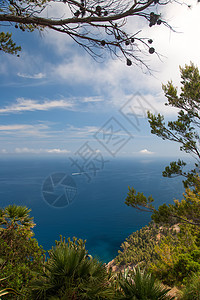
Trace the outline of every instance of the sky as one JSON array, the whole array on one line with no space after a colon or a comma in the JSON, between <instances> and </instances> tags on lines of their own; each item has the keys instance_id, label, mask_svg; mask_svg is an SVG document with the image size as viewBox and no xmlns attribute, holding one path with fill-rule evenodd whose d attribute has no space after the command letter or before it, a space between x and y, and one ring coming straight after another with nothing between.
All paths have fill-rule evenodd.
<instances>
[{"instance_id":1,"label":"sky","mask_svg":"<svg viewBox=\"0 0 200 300\"><path fill-rule=\"evenodd\" d=\"M140 28L142 31L141 36L153 39L153 45L160 56L150 54L144 58L152 70L151 75L135 65L127 68L125 60L113 59L107 55L103 62L97 62L80 47L64 34L46 30L41 34L37 32L27 33L12 29L14 40L23 47L19 57L0 53L0 157L10 154L18 156L27 155L63 155L70 157L77 155L102 155L110 157L161 156L181 156L179 145L169 141L165 141L151 134L149 125L146 116L146 111L164 114L167 120L172 120L176 118L177 111L164 105L166 101L162 89L162 83L166 84L168 80L172 80L175 86L180 87L180 76L179 67L192 62L199 67L200 39L200 3L192 0L186 2L192 6L190 10L186 5L172 4L162 7L161 15L177 32L172 31L164 25L149 27L147 21L143 21L133 18L126 24L128 30L134 33ZM56 13L63 12L63 7L56 7Z\"/></svg>"}]
</instances>

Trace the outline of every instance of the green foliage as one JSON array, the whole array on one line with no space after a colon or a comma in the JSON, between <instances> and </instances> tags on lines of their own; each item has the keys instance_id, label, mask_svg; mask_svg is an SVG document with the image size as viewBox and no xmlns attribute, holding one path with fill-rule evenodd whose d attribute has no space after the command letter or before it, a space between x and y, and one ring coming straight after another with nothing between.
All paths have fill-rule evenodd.
<instances>
[{"instance_id":1,"label":"green foliage","mask_svg":"<svg viewBox=\"0 0 200 300\"><path fill-rule=\"evenodd\" d=\"M182 295L181 300L199 300L200 298L200 273L194 273L189 279L189 280L182 292Z\"/></svg>"},{"instance_id":2,"label":"green foliage","mask_svg":"<svg viewBox=\"0 0 200 300\"><path fill-rule=\"evenodd\" d=\"M108 284L108 275L105 266L94 258L88 256L85 246L85 242L74 238L72 242L69 238L67 243L61 238L60 242L56 242L56 246L49 251L49 258L46 263L43 271L39 277L31 283L32 293L32 299L53 299L52 297L60 299L108 299L112 299L113 293L113 289Z\"/></svg>"},{"instance_id":3,"label":"green foliage","mask_svg":"<svg viewBox=\"0 0 200 300\"><path fill-rule=\"evenodd\" d=\"M0 297L10 294L19 295L21 294L19 293L15 290L11 288L3 288L5 289L0 289ZM2 278L1 280L0 278L0 282L1 282L7 278Z\"/></svg>"},{"instance_id":4,"label":"green foliage","mask_svg":"<svg viewBox=\"0 0 200 300\"><path fill-rule=\"evenodd\" d=\"M180 225L180 232L175 235L174 236L170 235L164 238L160 243L156 245L154 250L156 255L156 259L152 262L149 269L154 275L165 283L169 285L175 285L173 284L181 285L188 281L191 272L195 272L200 271L200 258L199 235L199 230L196 226L186 225Z\"/></svg>"},{"instance_id":5,"label":"green foliage","mask_svg":"<svg viewBox=\"0 0 200 300\"><path fill-rule=\"evenodd\" d=\"M174 200L174 204L170 204L168 205L164 204L160 206L156 211L155 208L151 217L156 223L173 224L180 222L189 223L200 226L200 192L199 185L200 181L198 176L197 178L198 182L196 185L194 190L186 189L184 195L183 193L184 198L180 201L178 200Z\"/></svg>"},{"instance_id":6,"label":"green foliage","mask_svg":"<svg viewBox=\"0 0 200 300\"><path fill-rule=\"evenodd\" d=\"M185 68L180 68L181 76L181 92L179 96L177 88L173 86L171 80L167 85L163 85L163 89L168 102L165 104L179 109L177 120L173 121L169 121L167 125L165 123L164 118L165 117L159 114L156 116L149 112L148 115L149 122L151 129L151 133L156 135L161 138L177 142L180 144L180 150L191 154L197 158L198 163L196 164L194 169L189 172L184 172L183 167L187 164L180 160L177 162L172 162L168 168L167 166L162 176L169 177L180 175L184 176L187 180L183 181L185 187L191 186L195 186L196 180L196 176L199 172L200 150L199 151L200 138L199 134L200 120L200 104L199 100L200 92L200 77L198 68L191 63L190 65L185 65Z\"/></svg>"},{"instance_id":7,"label":"green foliage","mask_svg":"<svg viewBox=\"0 0 200 300\"><path fill-rule=\"evenodd\" d=\"M125 204L132 207L137 208L137 209L149 212L153 212L151 211L155 208L150 204L155 200L151 197L153 196L149 196L148 198L145 197L143 193L138 192L138 193L135 192L137 191L133 188L128 187L129 190L128 195L125 201Z\"/></svg>"},{"instance_id":8,"label":"green foliage","mask_svg":"<svg viewBox=\"0 0 200 300\"><path fill-rule=\"evenodd\" d=\"M21 47L20 46L16 46L16 42L15 44L12 39L12 34L7 32L8 33L0 32L0 50L4 51L5 53L16 54L20 51L21 51Z\"/></svg>"},{"instance_id":9,"label":"green foliage","mask_svg":"<svg viewBox=\"0 0 200 300\"><path fill-rule=\"evenodd\" d=\"M142 263L145 267L156 258L155 247L160 242L162 238L171 232L166 228L159 228L157 224L150 223L149 225L144 227L138 231L131 234L121 246L122 251L118 251L118 255L113 262L119 267L123 266L134 266Z\"/></svg>"},{"instance_id":10,"label":"green foliage","mask_svg":"<svg viewBox=\"0 0 200 300\"><path fill-rule=\"evenodd\" d=\"M168 204L170 205L164 204L160 205L157 210L152 204L154 200L151 196L147 198L143 193L136 193L135 189L129 187L129 191L125 203L127 205L142 211L151 212L152 214L151 218L154 222L165 225L168 224L172 225L181 222L188 223L200 226L200 178L197 174L192 178L196 180L195 181L194 189L192 190L188 188L185 189L185 193L183 194L184 198L180 201L178 200L174 200L174 204Z\"/></svg>"},{"instance_id":11,"label":"green foliage","mask_svg":"<svg viewBox=\"0 0 200 300\"><path fill-rule=\"evenodd\" d=\"M199 260L197 261L193 259L195 259L192 253L185 253L178 255L177 261L174 265L174 271L176 275L176 278L180 279L178 280L183 280L183 279L188 277L191 273L191 272L195 272L200 271L200 264Z\"/></svg>"},{"instance_id":12,"label":"green foliage","mask_svg":"<svg viewBox=\"0 0 200 300\"><path fill-rule=\"evenodd\" d=\"M138 300L159 300L174 299L173 297L167 296L167 292L168 293L170 289L165 288L150 274L144 271L142 272L139 267L137 267L131 272L125 276L121 273L118 279L120 287L120 291L123 293L116 298L119 299L123 299Z\"/></svg>"},{"instance_id":13,"label":"green foliage","mask_svg":"<svg viewBox=\"0 0 200 300\"><path fill-rule=\"evenodd\" d=\"M30 228L34 227L33 218L29 216L30 211L28 208L14 205L10 205L4 209L0 209L0 262L1 276L7 277L4 282L0 282L0 288L4 289L8 287L14 289L19 292L26 295L28 292L27 287L30 281L34 278L36 273L42 269L43 258L42 256L44 252L41 247L38 246L37 240L33 238L33 232ZM20 297L12 295L11 299L20 298ZM5 298L10 299L9 294Z\"/></svg>"},{"instance_id":14,"label":"green foliage","mask_svg":"<svg viewBox=\"0 0 200 300\"><path fill-rule=\"evenodd\" d=\"M36 29L42 31L44 26L39 26L33 18L32 22L28 22L28 20L34 13L36 17L36 15L41 13L45 9L46 5L51 1L49 0L26 0L14 1L10 0L6 1L1 1L0 9L1 25L3 20L5 25L15 25L15 28L20 30L23 32L25 31L32 32ZM12 37L12 33L8 32L0 32L0 51L7 53L16 55L19 57L19 53L21 50L21 46L17 46L15 42L13 41ZM7 16L11 18L10 20L7 20ZM3 16L5 16L5 21L3 17Z\"/></svg>"},{"instance_id":15,"label":"green foliage","mask_svg":"<svg viewBox=\"0 0 200 300\"><path fill-rule=\"evenodd\" d=\"M178 162L174 161L169 164L171 165L166 167L162 174L164 178L165 177L172 178L176 176L182 176L186 178L183 182L184 187L186 188L190 186L196 187L198 184L199 165L196 162L195 164L195 168L191 170L188 172L184 172L183 169L186 164L183 160L182 162L179 158Z\"/></svg>"},{"instance_id":16,"label":"green foliage","mask_svg":"<svg viewBox=\"0 0 200 300\"><path fill-rule=\"evenodd\" d=\"M30 217L29 212L30 214L31 210L24 206L10 205L4 209L0 209L0 223L3 227L4 228L15 228L13 229L22 228L33 228L35 225L33 221L33 217ZM30 232L31 237L33 234L34 236L33 232Z\"/></svg>"},{"instance_id":17,"label":"green foliage","mask_svg":"<svg viewBox=\"0 0 200 300\"><path fill-rule=\"evenodd\" d=\"M154 210L154 211L151 217L154 222L160 224L168 224L172 225L177 223L177 219L175 217L175 206L171 204L167 205L164 202L164 204L159 206L157 210Z\"/></svg>"},{"instance_id":18,"label":"green foliage","mask_svg":"<svg viewBox=\"0 0 200 300\"><path fill-rule=\"evenodd\" d=\"M154 276L170 286L175 284L182 285L187 279L191 272L198 271L200 266L200 234L199 227L188 225L177 225L170 228L161 227L152 223L148 226L146 226L140 230L131 234L121 246L122 250L114 260L115 265L121 269L123 266L132 268L134 266L138 265L146 267Z\"/></svg>"},{"instance_id":19,"label":"green foliage","mask_svg":"<svg viewBox=\"0 0 200 300\"><path fill-rule=\"evenodd\" d=\"M171 162L170 166L166 167L163 173L164 177L184 176L186 180L183 181L185 189L184 198L180 201L175 199L174 204L167 205L164 203L156 209L153 205L153 198L144 196L143 193L136 193L135 188L130 188L125 203L129 206L136 208L140 210L152 213L152 220L160 225L169 226L179 223L181 231L175 235L167 235L158 242L153 244L153 251L150 251L151 255L148 259L149 270L158 278L169 285L179 284L180 285L186 283L191 272L200 272L200 233L199 229L200 223L200 185L199 168L200 154L199 150L200 140L199 134L200 120L200 77L198 69L192 64L184 68L180 68L181 72L182 84L180 96L178 92L170 81L163 89L168 100L167 104L179 109L176 121L169 121L166 126L164 116L159 114L156 116L149 112L148 117L152 133L163 139L174 141L180 143L180 150L191 154L196 157L198 163L193 164L195 168L188 172L183 171L186 163L180 159L176 162ZM134 260L129 251L125 250L121 255L120 260L122 262L124 257L124 261L128 262L126 254ZM128 245L128 249L134 248L134 242ZM137 256L137 251L133 252Z\"/></svg>"},{"instance_id":20,"label":"green foliage","mask_svg":"<svg viewBox=\"0 0 200 300\"><path fill-rule=\"evenodd\" d=\"M151 260L153 255L154 255L154 248L156 244L157 240L157 236L159 232L159 230L158 226L154 226L151 224L148 226L146 226L141 229L137 231L132 233L125 241L121 246L122 250L122 251L118 250L118 255L115 259L115 264L119 266L123 266L136 265L142 262L142 261L146 263L150 260Z\"/></svg>"}]
</instances>

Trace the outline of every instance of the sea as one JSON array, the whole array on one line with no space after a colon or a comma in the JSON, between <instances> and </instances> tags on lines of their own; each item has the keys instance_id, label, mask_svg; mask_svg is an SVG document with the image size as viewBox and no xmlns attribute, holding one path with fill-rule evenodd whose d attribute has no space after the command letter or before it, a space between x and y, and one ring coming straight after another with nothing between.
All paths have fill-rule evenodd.
<instances>
[{"instance_id":1,"label":"sea","mask_svg":"<svg viewBox=\"0 0 200 300\"><path fill-rule=\"evenodd\" d=\"M137 192L143 192L145 196L152 195L155 200L155 206L165 203L172 203L174 199L182 199L183 187L181 177L167 178L162 177L162 171L174 159L159 157L109 158L101 169L88 173L79 171L67 157L23 157L1 156L0 161L0 206L4 207L10 204L23 205L29 208L36 224L34 228L35 237L45 250L51 249L55 244L55 240L59 240L61 235L67 238L77 237L86 241L86 248L91 255L106 263L115 258L119 251L121 243L131 234L149 223L151 219L151 214L139 211L125 204L129 186L135 188Z\"/></svg>"}]
</instances>

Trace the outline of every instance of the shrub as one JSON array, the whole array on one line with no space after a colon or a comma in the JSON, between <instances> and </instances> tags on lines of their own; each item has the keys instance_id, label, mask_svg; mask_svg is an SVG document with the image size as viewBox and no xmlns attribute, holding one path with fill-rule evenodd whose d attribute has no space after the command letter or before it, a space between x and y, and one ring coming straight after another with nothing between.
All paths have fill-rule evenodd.
<instances>
[{"instance_id":1,"label":"shrub","mask_svg":"<svg viewBox=\"0 0 200 300\"><path fill-rule=\"evenodd\" d=\"M139 300L161 300L174 299L174 298L167 295L170 289L166 288L163 287L161 283L160 283L150 274L144 271L141 271L139 267L138 267L134 269L133 273L130 273L125 276L124 277L121 273L119 276L119 283L120 287L119 291L123 293L121 295L120 292L117 299L122 300L122 299Z\"/></svg>"},{"instance_id":2,"label":"shrub","mask_svg":"<svg viewBox=\"0 0 200 300\"><path fill-rule=\"evenodd\" d=\"M200 298L200 273L194 273L191 277L185 288L184 287L181 299L184 300L199 300Z\"/></svg>"}]
</instances>

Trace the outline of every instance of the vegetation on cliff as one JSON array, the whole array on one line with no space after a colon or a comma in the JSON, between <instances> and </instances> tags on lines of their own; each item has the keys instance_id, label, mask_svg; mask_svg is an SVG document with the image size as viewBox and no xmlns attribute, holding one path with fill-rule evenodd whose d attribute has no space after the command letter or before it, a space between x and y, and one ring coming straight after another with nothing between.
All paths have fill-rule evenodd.
<instances>
[{"instance_id":1,"label":"vegetation on cliff","mask_svg":"<svg viewBox=\"0 0 200 300\"><path fill-rule=\"evenodd\" d=\"M29 216L30 210L26 207L11 205L3 209L0 209L0 272L2 281L0 281L0 289L11 288L19 292L25 296L29 293L27 287L30 281L36 276L36 272L42 271L44 255L43 257L44 251L38 244L37 240L33 238L34 234L32 229L35 225L32 217ZM22 296L19 296L12 294L12 296L7 296L8 299L13 299L18 296L20 300Z\"/></svg>"},{"instance_id":2,"label":"vegetation on cliff","mask_svg":"<svg viewBox=\"0 0 200 300\"><path fill-rule=\"evenodd\" d=\"M118 250L119 255L115 258L114 263L119 267L126 266L134 266L138 264L143 264L141 265L147 266L151 262L155 260L157 256L155 252L155 246L160 243L164 236L168 236L168 235L173 233L173 229L169 230L168 228L162 227L152 222L150 224L135 232L130 235L121 246L122 250Z\"/></svg>"}]
</instances>

